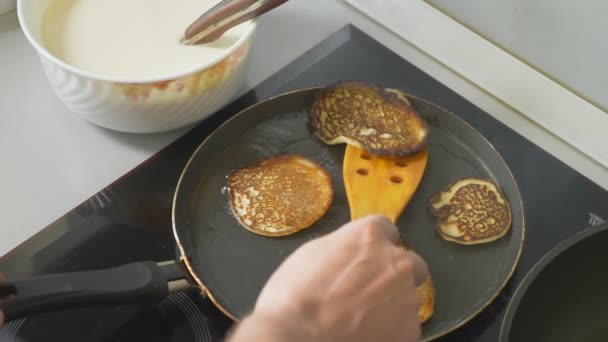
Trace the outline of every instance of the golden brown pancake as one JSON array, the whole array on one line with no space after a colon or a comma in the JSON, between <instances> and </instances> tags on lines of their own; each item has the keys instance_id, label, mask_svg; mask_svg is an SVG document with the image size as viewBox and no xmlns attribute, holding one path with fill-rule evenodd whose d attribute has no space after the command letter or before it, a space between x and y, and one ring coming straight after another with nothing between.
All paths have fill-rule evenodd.
<instances>
[{"instance_id":1,"label":"golden brown pancake","mask_svg":"<svg viewBox=\"0 0 608 342\"><path fill-rule=\"evenodd\" d=\"M384 90L387 92L392 94L396 96L396 97L404 102L409 106L411 106L411 103L407 97L407 96L405 93L398 89L390 88L385 88Z\"/></svg>"},{"instance_id":2,"label":"golden brown pancake","mask_svg":"<svg viewBox=\"0 0 608 342\"><path fill-rule=\"evenodd\" d=\"M240 224L245 228L254 233L266 236L284 236L309 227L324 215L331 205L333 198L332 181L327 171L313 161L298 155L279 155L264 160L259 163L233 171L228 177L228 183L227 187L230 197L232 212Z\"/></svg>"},{"instance_id":3,"label":"golden brown pancake","mask_svg":"<svg viewBox=\"0 0 608 342\"><path fill-rule=\"evenodd\" d=\"M435 290L431 275L423 283L416 288L417 296L420 302L419 311L419 318L421 323L425 322L432 316L434 312L435 300Z\"/></svg>"},{"instance_id":4,"label":"golden brown pancake","mask_svg":"<svg viewBox=\"0 0 608 342\"><path fill-rule=\"evenodd\" d=\"M473 178L465 178L455 182L445 190L433 196L430 201L430 208L434 215L438 218L436 226L441 236L447 240L467 245L486 243L494 241L504 236L510 227L512 218L509 204L505 197L495 184L488 180Z\"/></svg>"},{"instance_id":5,"label":"golden brown pancake","mask_svg":"<svg viewBox=\"0 0 608 342\"><path fill-rule=\"evenodd\" d=\"M335 144L346 143L361 148L372 154L383 156L407 156L420 151L425 147L430 129L409 103L403 93L393 90L386 90L374 85L357 81L349 81L336 84L319 91L312 104L309 115L311 126L316 135L324 142L328 144Z\"/></svg>"}]
</instances>

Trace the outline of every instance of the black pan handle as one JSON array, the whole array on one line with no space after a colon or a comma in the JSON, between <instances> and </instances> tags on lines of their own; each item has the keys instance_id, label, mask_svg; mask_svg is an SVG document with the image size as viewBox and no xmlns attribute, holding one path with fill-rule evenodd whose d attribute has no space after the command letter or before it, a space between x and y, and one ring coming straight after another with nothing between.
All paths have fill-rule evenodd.
<instances>
[{"instance_id":1,"label":"black pan handle","mask_svg":"<svg viewBox=\"0 0 608 342\"><path fill-rule=\"evenodd\" d=\"M180 290L190 286L191 282L188 282L187 271L179 264L175 262L169 262L158 264L154 262L137 262L102 270L66 273L37 276L30 279L13 281L0 285L0 297L11 296L6 300L0 302L0 308L8 320L38 313L91 305L112 305L142 303L160 300L175 290Z\"/></svg>"}]
</instances>

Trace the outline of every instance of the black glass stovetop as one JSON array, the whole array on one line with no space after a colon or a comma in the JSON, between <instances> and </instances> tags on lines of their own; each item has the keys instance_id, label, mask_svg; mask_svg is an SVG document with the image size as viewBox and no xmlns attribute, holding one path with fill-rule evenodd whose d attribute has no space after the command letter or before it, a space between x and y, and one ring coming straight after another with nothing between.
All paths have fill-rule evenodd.
<instances>
[{"instance_id":1,"label":"black glass stovetop","mask_svg":"<svg viewBox=\"0 0 608 342\"><path fill-rule=\"evenodd\" d=\"M175 248L171 231L170 215L173 192L180 174L190 155L206 136L228 118L253 103L282 92L308 86L323 85L344 79L358 79L380 83L389 87L400 88L416 96L432 101L460 116L483 134L503 156L519 184L524 204L527 234L521 261L512 279L497 299L477 317L463 327L439 341L496 341L506 305L514 289L534 263L545 253L562 240L580 230L608 218L608 193L417 68L352 26L347 26L329 37L276 74L193 129L144 163L91 198L0 259L0 270L13 280L39 274L104 268L134 261L163 261L175 258ZM110 307L88 307L37 315L9 322L0 332L0 341L220 341L232 323L195 290L171 295L159 303Z\"/></svg>"}]
</instances>

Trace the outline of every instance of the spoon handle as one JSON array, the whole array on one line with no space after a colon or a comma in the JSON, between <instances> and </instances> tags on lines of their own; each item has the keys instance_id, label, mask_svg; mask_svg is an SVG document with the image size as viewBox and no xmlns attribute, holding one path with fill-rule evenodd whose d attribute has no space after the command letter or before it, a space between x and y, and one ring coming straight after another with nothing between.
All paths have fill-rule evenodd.
<instances>
[{"instance_id":1,"label":"spoon handle","mask_svg":"<svg viewBox=\"0 0 608 342\"><path fill-rule=\"evenodd\" d=\"M184 37L181 42L187 45L206 43L212 42L219 38L229 29L239 24L257 17L283 4L289 0L223 0L202 15L197 19L186 29Z\"/></svg>"}]
</instances>

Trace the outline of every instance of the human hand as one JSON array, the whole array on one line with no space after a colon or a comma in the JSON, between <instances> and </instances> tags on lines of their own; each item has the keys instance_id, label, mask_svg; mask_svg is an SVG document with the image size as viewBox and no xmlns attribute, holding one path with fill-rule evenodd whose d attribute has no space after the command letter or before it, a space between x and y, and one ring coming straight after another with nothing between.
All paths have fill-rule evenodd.
<instances>
[{"instance_id":1,"label":"human hand","mask_svg":"<svg viewBox=\"0 0 608 342\"><path fill-rule=\"evenodd\" d=\"M397 341L404 342L417 341L420 336L420 327L416 286L428 277L428 269L424 261L414 253L406 251L396 246L399 236L398 230L387 218L380 216L370 216L350 223L327 235L305 244L289 256L270 278L260 295L253 312L234 332L232 341L248 340L255 336L270 341L370 341L376 340L386 342Z\"/></svg>"}]
</instances>

